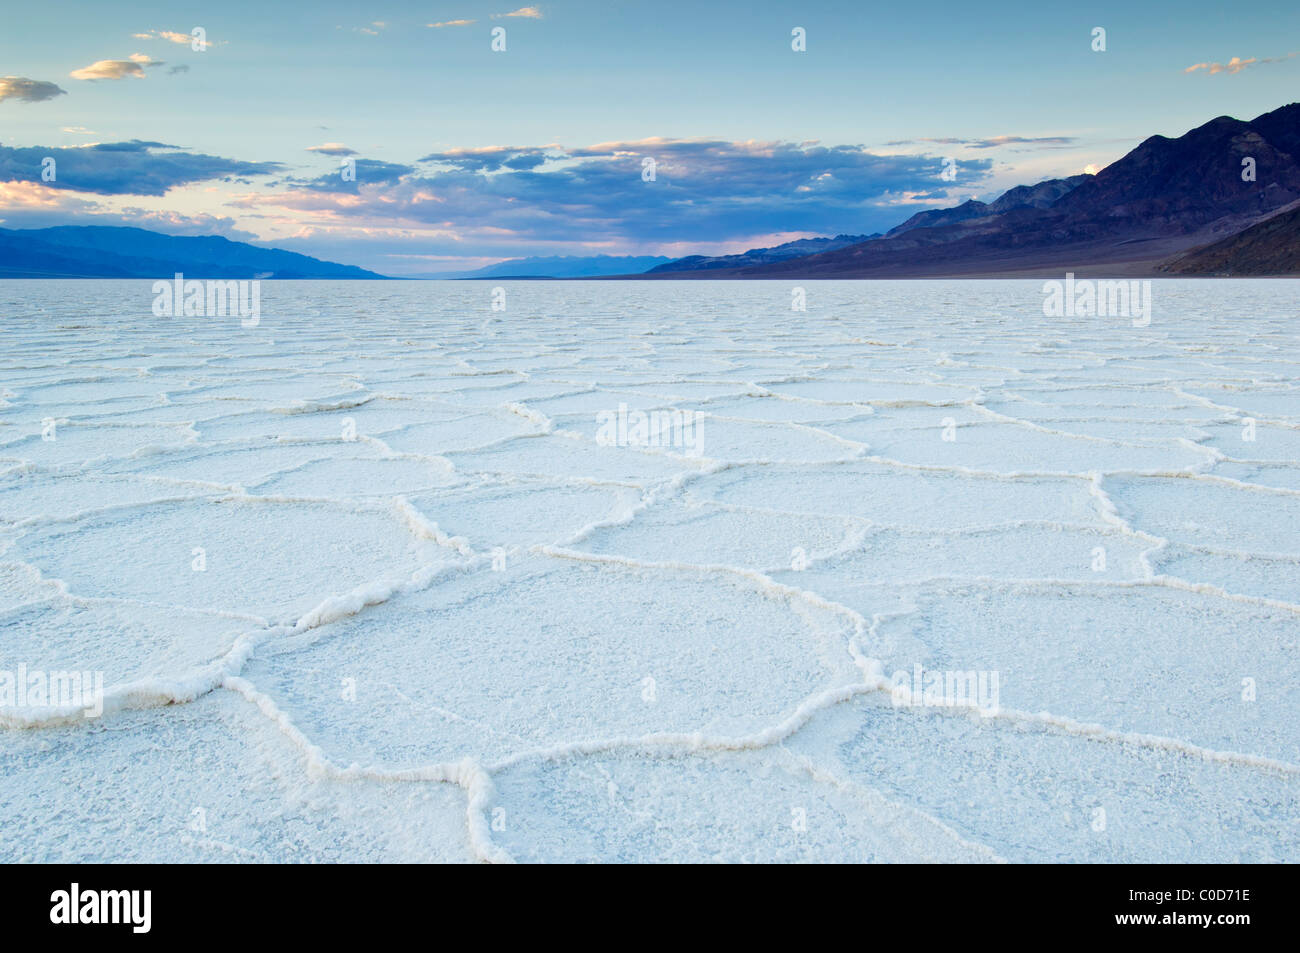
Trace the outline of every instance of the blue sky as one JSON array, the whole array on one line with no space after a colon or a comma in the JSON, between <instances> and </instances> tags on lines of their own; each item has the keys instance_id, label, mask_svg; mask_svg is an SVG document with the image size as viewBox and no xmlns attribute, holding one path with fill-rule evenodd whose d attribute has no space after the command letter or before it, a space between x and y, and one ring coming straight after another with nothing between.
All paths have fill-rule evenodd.
<instances>
[{"instance_id":1,"label":"blue sky","mask_svg":"<svg viewBox=\"0 0 1300 953\"><path fill-rule=\"evenodd\" d=\"M1300 4L1140 3L697 3L563 0L519 3L126 3L9 5L0 48L0 198L1 225L132 224L180 234L226 234L402 275L458 269L523 255L725 253L805 235L883 231L921 209L994 196L1009 186L1106 166L1150 134L1176 135L1222 113L1248 119L1300 97ZM45 155L58 163L55 182L40 180ZM792 28L806 30L806 52L791 50ZM1106 52L1092 50L1093 27L1106 29ZM355 183L338 174L345 157L358 164ZM493 28L505 28L505 52L491 50ZM644 159L655 159L655 181L642 181ZM195 26L206 33L206 50L191 48ZM942 179L944 158L955 160L956 180Z\"/></svg>"}]
</instances>

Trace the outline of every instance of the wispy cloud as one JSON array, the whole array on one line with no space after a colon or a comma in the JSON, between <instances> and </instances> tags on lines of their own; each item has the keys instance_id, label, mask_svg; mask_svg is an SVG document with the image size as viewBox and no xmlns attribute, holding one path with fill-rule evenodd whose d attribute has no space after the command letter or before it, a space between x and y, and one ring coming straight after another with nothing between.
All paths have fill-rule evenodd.
<instances>
[{"instance_id":1,"label":"wispy cloud","mask_svg":"<svg viewBox=\"0 0 1300 953\"><path fill-rule=\"evenodd\" d=\"M1188 74L1199 71L1204 70L1211 74L1226 73L1230 75L1238 73L1247 68L1252 66L1286 61L1300 55L1300 51L1289 53L1283 56L1259 59L1255 57L1244 59L1234 56L1227 63L1213 62L1206 62L1198 63L1184 69L1184 73Z\"/></svg>"},{"instance_id":2,"label":"wispy cloud","mask_svg":"<svg viewBox=\"0 0 1300 953\"><path fill-rule=\"evenodd\" d=\"M453 20L424 24L429 28L438 29L450 27L458 27L471 25L477 21L473 19L457 19Z\"/></svg>"},{"instance_id":3,"label":"wispy cloud","mask_svg":"<svg viewBox=\"0 0 1300 953\"><path fill-rule=\"evenodd\" d=\"M190 46L194 38L191 34L164 30L154 30L148 32L132 34L133 38L140 39L162 39L173 43Z\"/></svg>"},{"instance_id":4,"label":"wispy cloud","mask_svg":"<svg viewBox=\"0 0 1300 953\"><path fill-rule=\"evenodd\" d=\"M54 83L15 76L0 77L0 102L11 100L32 103L50 100L60 95L65 95L67 92Z\"/></svg>"},{"instance_id":5,"label":"wispy cloud","mask_svg":"<svg viewBox=\"0 0 1300 953\"><path fill-rule=\"evenodd\" d=\"M72 71L69 75L73 78L81 80L118 80L128 77L145 78L145 68L166 65L161 61L157 61L142 53L135 53L125 60L102 60L80 69Z\"/></svg>"},{"instance_id":6,"label":"wispy cloud","mask_svg":"<svg viewBox=\"0 0 1300 953\"><path fill-rule=\"evenodd\" d=\"M316 146L308 147L306 151L312 152L316 152L332 156L342 156L357 155L356 151L341 143L332 142L328 142Z\"/></svg>"},{"instance_id":7,"label":"wispy cloud","mask_svg":"<svg viewBox=\"0 0 1300 953\"><path fill-rule=\"evenodd\" d=\"M539 7L533 6L525 6L511 12L499 14L493 14L492 18L496 19L505 18L528 18L539 19L543 18L543 14Z\"/></svg>"},{"instance_id":8,"label":"wispy cloud","mask_svg":"<svg viewBox=\"0 0 1300 953\"><path fill-rule=\"evenodd\" d=\"M913 145L922 143L931 144L957 145L973 149L989 149L1012 145L1058 146L1071 144L1077 141L1076 137L1060 136L1036 137L1028 137L1008 135L1001 135L988 138L974 139L950 138L927 138L892 141L884 144L891 146Z\"/></svg>"}]
</instances>

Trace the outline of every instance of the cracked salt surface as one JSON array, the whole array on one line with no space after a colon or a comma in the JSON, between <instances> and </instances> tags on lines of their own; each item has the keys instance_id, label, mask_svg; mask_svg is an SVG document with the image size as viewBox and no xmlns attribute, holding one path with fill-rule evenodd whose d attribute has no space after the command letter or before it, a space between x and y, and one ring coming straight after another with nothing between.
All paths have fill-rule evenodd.
<instances>
[{"instance_id":1,"label":"cracked salt surface","mask_svg":"<svg viewBox=\"0 0 1300 953\"><path fill-rule=\"evenodd\" d=\"M1300 460L1295 281L1157 281L1151 327L1104 319L1043 319L1037 282L817 282L800 314L777 283L506 283L509 311L495 314L480 283L264 283L262 324L152 317L148 282L0 282L6 341L0 377L0 859L187 861L1300 861ZM998 709L895 705L890 676L914 670L998 673ZM105 714L87 721L78 707L5 700L3 674L19 669L102 671ZM602 445L597 414L620 410L693 412L698 447Z\"/></svg>"}]
</instances>

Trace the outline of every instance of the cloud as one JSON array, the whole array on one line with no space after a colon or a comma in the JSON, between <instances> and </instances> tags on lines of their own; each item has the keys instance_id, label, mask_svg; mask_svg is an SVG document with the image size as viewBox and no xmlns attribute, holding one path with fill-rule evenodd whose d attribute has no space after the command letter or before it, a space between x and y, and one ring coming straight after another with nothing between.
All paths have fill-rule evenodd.
<instances>
[{"instance_id":1,"label":"cloud","mask_svg":"<svg viewBox=\"0 0 1300 953\"><path fill-rule=\"evenodd\" d=\"M1207 70L1212 74L1223 72L1234 74L1259 61L1255 57L1244 60L1234 56L1227 64L1217 63L1199 63L1185 69L1184 73L1190 73L1203 69Z\"/></svg>"},{"instance_id":2,"label":"cloud","mask_svg":"<svg viewBox=\"0 0 1300 953\"><path fill-rule=\"evenodd\" d=\"M1234 56L1225 64L1217 62L1206 62L1198 63L1184 69L1185 75L1201 70L1205 70L1211 75L1221 73L1236 74L1250 66L1287 61L1299 55L1300 51L1296 51L1283 56L1259 59L1254 57L1244 59Z\"/></svg>"},{"instance_id":3,"label":"cloud","mask_svg":"<svg viewBox=\"0 0 1300 953\"><path fill-rule=\"evenodd\" d=\"M140 39L162 39L177 44L189 46L193 42L194 38L191 34L173 31L159 30L144 32L131 35L135 38Z\"/></svg>"},{"instance_id":4,"label":"cloud","mask_svg":"<svg viewBox=\"0 0 1300 953\"><path fill-rule=\"evenodd\" d=\"M910 140L901 140L884 143L888 146L900 146L924 143L931 144L957 145L974 149L988 149L1017 144L1051 146L1068 145L1077 141L1076 137L1060 136L1038 137L1028 137L1004 135L987 138L975 139L947 138L926 138Z\"/></svg>"},{"instance_id":5,"label":"cloud","mask_svg":"<svg viewBox=\"0 0 1300 953\"><path fill-rule=\"evenodd\" d=\"M3 213L3 221L7 224L12 222L18 213L61 211L70 212L89 210L97 207L95 202L54 190L39 182L0 181L0 209Z\"/></svg>"},{"instance_id":6,"label":"cloud","mask_svg":"<svg viewBox=\"0 0 1300 953\"><path fill-rule=\"evenodd\" d=\"M1003 135L994 137L989 139L973 140L966 143L968 147L978 149L987 149L1016 144L1043 145L1067 145L1076 142L1075 137L1061 136L1037 137L1027 137Z\"/></svg>"},{"instance_id":7,"label":"cloud","mask_svg":"<svg viewBox=\"0 0 1300 953\"><path fill-rule=\"evenodd\" d=\"M175 187L203 181L241 179L246 176L271 174L282 169L279 163L251 162L181 151L177 147L162 143L133 140L125 142L97 143L83 146L53 147L38 146L22 148L0 146L0 182L41 182L42 159L49 155L56 160L56 180L47 184L53 189L105 195L162 196Z\"/></svg>"},{"instance_id":8,"label":"cloud","mask_svg":"<svg viewBox=\"0 0 1300 953\"><path fill-rule=\"evenodd\" d=\"M102 60L80 69L72 71L69 76L81 80L118 80L128 77L145 78L144 68L165 65L160 61L156 61L145 54L137 53L132 55L126 60Z\"/></svg>"},{"instance_id":9,"label":"cloud","mask_svg":"<svg viewBox=\"0 0 1300 953\"><path fill-rule=\"evenodd\" d=\"M943 164L931 155L879 155L859 146L825 146L807 143L653 139L569 148L561 146L493 146L424 155L415 168L358 160L355 182L343 183L338 172L304 183L288 181L286 190L244 196L233 204L249 210L287 209L292 220L328 230L406 230L432 243L422 254L479 254L502 248L537 250L565 245L604 248L643 248L689 240L697 243L736 242L780 232L831 234L883 230L898 223L897 203L951 203L950 186L938 178ZM958 162L962 187L967 189L991 175L992 159L971 159ZM653 181L642 176L653 159Z\"/></svg>"},{"instance_id":10,"label":"cloud","mask_svg":"<svg viewBox=\"0 0 1300 953\"><path fill-rule=\"evenodd\" d=\"M426 27L437 29L449 27L458 27L471 25L477 21L473 19L457 19L452 20L426 24Z\"/></svg>"},{"instance_id":11,"label":"cloud","mask_svg":"<svg viewBox=\"0 0 1300 953\"><path fill-rule=\"evenodd\" d=\"M138 78L144 78L144 69L140 64L125 60L100 60L87 67L72 71L69 75L73 78L84 80L110 79L114 80L132 76Z\"/></svg>"},{"instance_id":12,"label":"cloud","mask_svg":"<svg viewBox=\"0 0 1300 953\"><path fill-rule=\"evenodd\" d=\"M258 237L253 233L239 228L233 218L203 213L188 215L170 210L145 209L126 207L117 217L122 225L130 225L174 235L189 236L203 236L220 235L235 241L257 241ZM95 224L106 224L101 220Z\"/></svg>"},{"instance_id":13,"label":"cloud","mask_svg":"<svg viewBox=\"0 0 1300 953\"><path fill-rule=\"evenodd\" d=\"M145 209L134 207L110 208L98 202L52 188L48 184L24 182L0 182L0 225L12 228L38 228L62 225L134 226L174 235L190 235L197 236L220 235L238 241L257 241L257 235L240 228L233 218L201 213L189 215L169 210Z\"/></svg>"},{"instance_id":14,"label":"cloud","mask_svg":"<svg viewBox=\"0 0 1300 953\"><path fill-rule=\"evenodd\" d=\"M500 14L493 14L492 18L496 19L505 18L528 18L539 19L543 18L543 14L539 8L534 6L526 6L511 12Z\"/></svg>"},{"instance_id":15,"label":"cloud","mask_svg":"<svg viewBox=\"0 0 1300 953\"><path fill-rule=\"evenodd\" d=\"M491 146L489 147L457 149L425 156L417 161L435 163L468 171L492 172L504 169L518 170L533 169L545 163L548 150L558 157L563 155L558 146L544 147L513 147Z\"/></svg>"},{"instance_id":16,"label":"cloud","mask_svg":"<svg viewBox=\"0 0 1300 953\"><path fill-rule=\"evenodd\" d=\"M180 73L185 73L189 71L190 67L184 64L170 66L167 71L168 75L174 75Z\"/></svg>"},{"instance_id":17,"label":"cloud","mask_svg":"<svg viewBox=\"0 0 1300 953\"><path fill-rule=\"evenodd\" d=\"M353 161L350 167L355 173L355 179L345 180L341 174L342 169L309 180L291 179L286 180L287 184L315 191L355 193L363 186L387 183L395 183L417 171L413 166L368 159L358 159ZM348 149L347 154L355 154L352 150ZM341 155L346 153L327 153Z\"/></svg>"},{"instance_id":18,"label":"cloud","mask_svg":"<svg viewBox=\"0 0 1300 953\"><path fill-rule=\"evenodd\" d=\"M316 146L308 147L306 151L312 152L316 152L332 156L340 156L357 155L356 151L341 143L329 142Z\"/></svg>"},{"instance_id":19,"label":"cloud","mask_svg":"<svg viewBox=\"0 0 1300 953\"><path fill-rule=\"evenodd\" d=\"M193 47L196 42L200 42L205 50L218 46L225 46L229 41L224 40L218 41L207 39L206 31L196 26L195 31L200 31L196 37L193 33L164 30L156 30L132 34L132 38L147 40L162 40L176 44Z\"/></svg>"},{"instance_id":20,"label":"cloud","mask_svg":"<svg viewBox=\"0 0 1300 953\"><path fill-rule=\"evenodd\" d=\"M33 103L50 100L67 92L54 83L15 76L0 77L0 102L12 99L21 102Z\"/></svg>"}]
</instances>

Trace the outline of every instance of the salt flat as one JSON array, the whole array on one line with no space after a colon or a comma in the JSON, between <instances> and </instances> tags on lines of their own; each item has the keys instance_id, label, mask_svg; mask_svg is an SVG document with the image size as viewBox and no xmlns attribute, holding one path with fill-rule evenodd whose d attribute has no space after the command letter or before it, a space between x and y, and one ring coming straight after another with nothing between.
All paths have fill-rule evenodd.
<instances>
[{"instance_id":1,"label":"salt flat","mask_svg":"<svg viewBox=\"0 0 1300 953\"><path fill-rule=\"evenodd\" d=\"M1044 317L1040 281L809 282L805 312L779 282L503 282L505 310L494 310L488 283L264 282L260 325L223 317L154 318L149 282L0 281L0 860L194 861L1300 861L1300 403L1297 281L1154 281L1149 327L1114 317ZM4 672L102 672L104 713L4 694ZM637 415L688 426L639 438ZM961 695L968 674L997 694ZM941 691L910 679L939 672Z\"/></svg>"}]
</instances>

